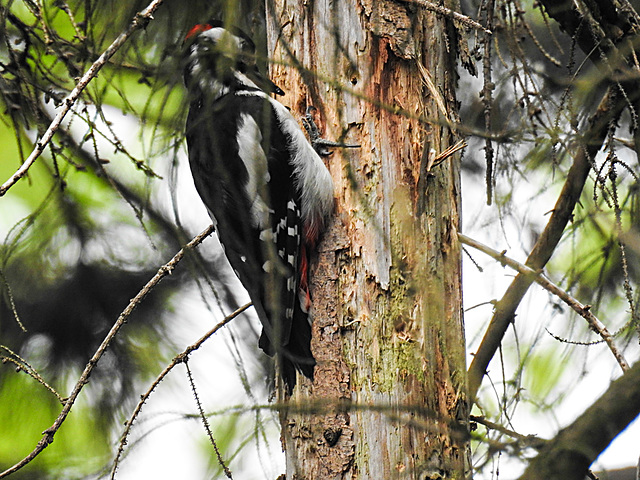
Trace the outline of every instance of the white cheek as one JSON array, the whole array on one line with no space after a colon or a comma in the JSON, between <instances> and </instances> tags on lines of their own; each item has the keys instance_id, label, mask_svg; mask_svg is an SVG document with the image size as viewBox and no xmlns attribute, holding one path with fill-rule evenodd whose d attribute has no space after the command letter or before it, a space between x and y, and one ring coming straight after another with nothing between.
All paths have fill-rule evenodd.
<instances>
[{"instance_id":1,"label":"white cheek","mask_svg":"<svg viewBox=\"0 0 640 480\"><path fill-rule=\"evenodd\" d=\"M226 41L232 41L239 49L240 45L240 40L235 36L229 33L228 31L221 27L216 27L202 32L200 35L209 38L213 44L217 44L224 36Z\"/></svg>"},{"instance_id":2,"label":"white cheek","mask_svg":"<svg viewBox=\"0 0 640 480\"><path fill-rule=\"evenodd\" d=\"M197 51L197 47L194 46L191 52L189 61L190 67L190 73L191 79L196 81L201 91L206 94L212 99L216 99L230 92L230 87L225 85L208 72L204 70L198 60L198 56L202 54Z\"/></svg>"}]
</instances>

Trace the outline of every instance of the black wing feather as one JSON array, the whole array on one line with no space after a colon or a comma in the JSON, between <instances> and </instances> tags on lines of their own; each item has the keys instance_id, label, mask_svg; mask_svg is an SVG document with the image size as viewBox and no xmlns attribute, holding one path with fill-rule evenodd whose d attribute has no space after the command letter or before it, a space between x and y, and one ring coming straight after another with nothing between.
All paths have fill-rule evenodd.
<instances>
[{"instance_id":1,"label":"black wing feather","mask_svg":"<svg viewBox=\"0 0 640 480\"><path fill-rule=\"evenodd\" d=\"M290 393L296 382L296 368L311 378L315 361L310 350L311 327L297 297L299 280L298 268L301 252L300 236L302 229L300 217L300 198L292 180L293 171L287 146L290 140L282 129L268 99L258 95L245 95L229 94L207 106L201 98L192 102L187 123L187 140L191 167L196 187L203 201L216 221L218 234L230 263L250 295L263 326L259 345L268 354L280 353L281 373ZM251 202L245 195L249 174L239 154L239 147L237 143L238 123L242 115L251 115L261 129L263 150L266 154L269 179L265 186L271 213L272 245L261 241L263 227L254 224L249 214ZM264 270L265 261L276 258L280 260L274 268ZM282 188L282 178L288 179L287 188Z\"/></svg>"}]
</instances>

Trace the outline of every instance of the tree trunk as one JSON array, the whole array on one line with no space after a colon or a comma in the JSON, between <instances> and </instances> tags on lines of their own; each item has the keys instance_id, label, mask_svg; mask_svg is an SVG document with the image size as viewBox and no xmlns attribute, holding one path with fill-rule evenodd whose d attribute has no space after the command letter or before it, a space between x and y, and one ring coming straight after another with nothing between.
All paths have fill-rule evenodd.
<instances>
[{"instance_id":1,"label":"tree trunk","mask_svg":"<svg viewBox=\"0 0 640 480\"><path fill-rule=\"evenodd\" d=\"M327 160L336 186L336 212L321 244L311 275L314 319L312 348L318 363L313 384L302 379L281 415L288 479L321 479L468 478L466 376L461 290L461 260L458 239L460 197L459 156L451 156L435 167L430 162L458 139L449 126L456 121L454 31L448 21L413 4L371 0L267 1L267 31L273 81L287 92L282 101L299 117L309 104L316 107L325 138L360 144L360 149L338 150Z\"/></svg>"}]
</instances>

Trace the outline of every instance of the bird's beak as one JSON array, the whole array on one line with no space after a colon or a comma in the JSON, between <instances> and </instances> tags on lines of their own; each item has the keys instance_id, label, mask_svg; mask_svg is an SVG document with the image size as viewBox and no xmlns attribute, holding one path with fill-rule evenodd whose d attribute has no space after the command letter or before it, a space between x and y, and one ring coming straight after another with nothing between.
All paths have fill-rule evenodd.
<instances>
[{"instance_id":1,"label":"bird's beak","mask_svg":"<svg viewBox=\"0 0 640 480\"><path fill-rule=\"evenodd\" d=\"M277 95L284 95L284 91L268 78L260 73L256 67L256 69L247 73L247 76L261 89L269 93L273 93Z\"/></svg>"},{"instance_id":2,"label":"bird's beak","mask_svg":"<svg viewBox=\"0 0 640 480\"><path fill-rule=\"evenodd\" d=\"M270 80L268 80L270 85L272 89L272 93L276 94L277 95L284 95L285 93L283 90Z\"/></svg>"}]
</instances>

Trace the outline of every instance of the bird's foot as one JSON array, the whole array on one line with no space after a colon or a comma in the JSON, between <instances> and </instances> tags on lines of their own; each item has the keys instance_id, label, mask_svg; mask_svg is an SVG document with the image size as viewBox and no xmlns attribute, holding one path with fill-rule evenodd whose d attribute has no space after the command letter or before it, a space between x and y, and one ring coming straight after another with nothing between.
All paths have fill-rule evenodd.
<instances>
[{"instance_id":1,"label":"bird's foot","mask_svg":"<svg viewBox=\"0 0 640 480\"><path fill-rule=\"evenodd\" d=\"M313 118L313 113L318 110L312 106L308 106L305 117L301 120L309 136L313 149L321 156L327 156L332 153L330 148L360 148L360 145L340 143L321 138L319 130Z\"/></svg>"}]
</instances>

